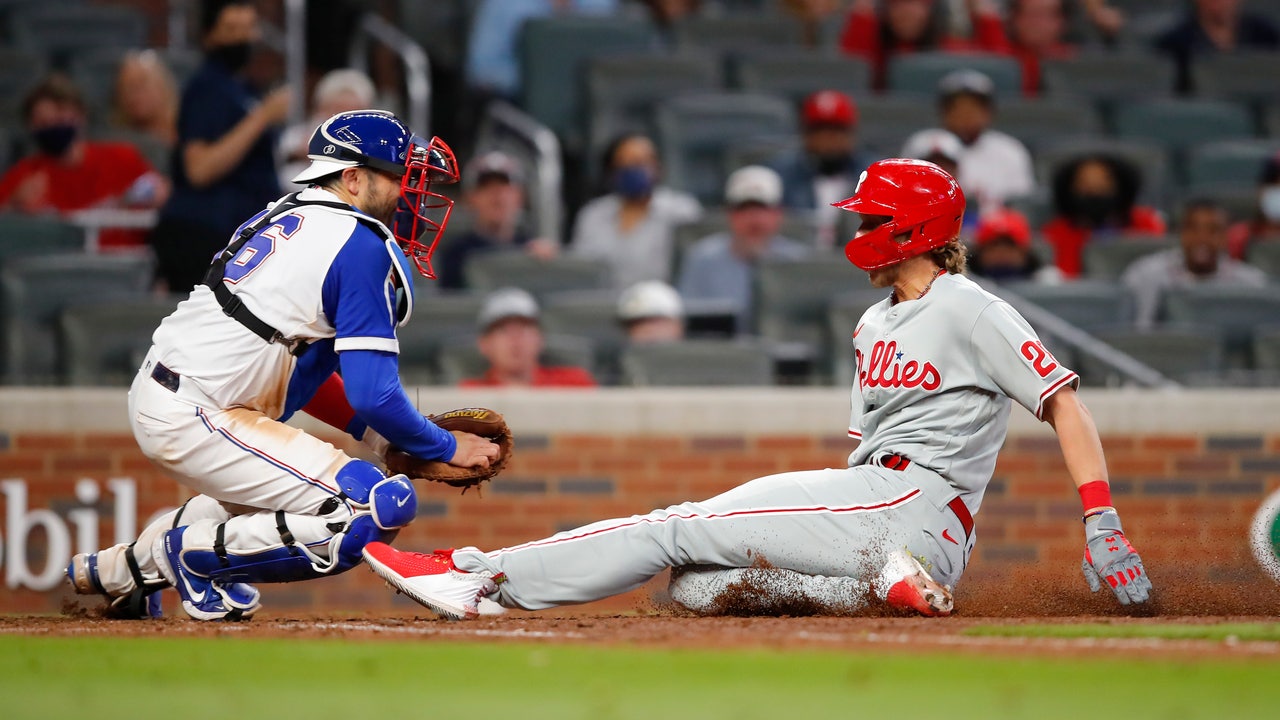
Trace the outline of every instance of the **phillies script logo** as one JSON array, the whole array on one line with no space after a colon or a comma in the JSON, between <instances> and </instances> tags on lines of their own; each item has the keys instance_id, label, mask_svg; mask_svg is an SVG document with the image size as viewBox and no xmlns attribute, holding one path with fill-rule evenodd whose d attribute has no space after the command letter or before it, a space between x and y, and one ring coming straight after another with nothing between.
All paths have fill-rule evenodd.
<instances>
[{"instance_id":1,"label":"phillies script logo","mask_svg":"<svg viewBox=\"0 0 1280 720\"><path fill-rule=\"evenodd\" d=\"M940 374L936 367L927 361L922 365L914 360L902 363L903 354L899 349L896 341L887 342L880 340L875 343L872 349L869 364L858 374L861 387L908 388L919 387L924 390L931 391L939 389L941 381ZM859 368L864 368L862 353L855 351Z\"/></svg>"}]
</instances>

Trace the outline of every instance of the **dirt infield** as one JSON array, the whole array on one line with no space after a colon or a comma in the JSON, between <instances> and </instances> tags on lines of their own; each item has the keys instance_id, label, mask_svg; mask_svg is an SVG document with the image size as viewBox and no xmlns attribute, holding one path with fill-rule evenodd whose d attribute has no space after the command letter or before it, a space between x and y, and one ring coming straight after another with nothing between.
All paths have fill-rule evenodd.
<instances>
[{"instance_id":1,"label":"dirt infield","mask_svg":"<svg viewBox=\"0 0 1280 720\"><path fill-rule=\"evenodd\" d=\"M449 622L410 611L392 616L268 616L237 624L198 623L178 616L148 621L115 621L84 617L0 617L0 634L54 636L169 637L228 637L284 639L338 638L351 641L510 642L673 648L815 649L839 651L962 652L1050 655L1095 653L1099 650L1155 657L1177 656L1201 659L1207 656L1280 660L1280 642L1260 641L1249 642L1136 638L1043 638L972 636L964 632L977 626L1028 624L1032 619L957 617L944 619L864 617L699 618L667 614L613 615L549 613L519 613L467 622ZM1255 617L1111 618L1083 616L1057 619L1053 623L1163 624L1214 624L1226 622L1272 622L1274 618Z\"/></svg>"}]
</instances>

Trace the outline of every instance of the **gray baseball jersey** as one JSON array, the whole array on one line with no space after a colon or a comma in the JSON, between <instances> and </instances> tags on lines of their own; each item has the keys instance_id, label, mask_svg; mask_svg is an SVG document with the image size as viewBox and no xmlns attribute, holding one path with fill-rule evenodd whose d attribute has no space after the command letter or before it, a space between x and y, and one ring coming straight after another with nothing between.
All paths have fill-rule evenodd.
<instances>
[{"instance_id":1,"label":"gray baseball jersey","mask_svg":"<svg viewBox=\"0 0 1280 720\"><path fill-rule=\"evenodd\" d=\"M850 435L862 440L846 468L786 473L755 479L707 501L686 503L636 516L603 521L537 541L488 553L461 547L452 557L461 570L506 574L495 598L508 607L537 609L598 599L633 589L669 566L710 565L681 574L672 585L673 597L696 609L706 609L720 590L743 578L738 570L764 561L793 578L793 595L809 598L846 598L875 577L890 552L903 548L922 559L938 583L956 584L977 538L949 504L959 496L972 511L977 509L1004 440L1011 397L1039 416L1046 398L1078 378L1043 349L1033 330L1011 307L962 276L941 275L920 299L892 305L888 299L866 311L854 336L857 364ZM910 463L882 462L888 454L906 457ZM807 582L794 579L794 572L818 578Z\"/></svg>"},{"instance_id":2,"label":"gray baseball jersey","mask_svg":"<svg viewBox=\"0 0 1280 720\"><path fill-rule=\"evenodd\" d=\"M1046 398L1067 384L1078 385L1078 376L1050 355L1027 322L1005 302L961 275L945 274L937 278L926 295L916 301L893 304L889 298L865 311L853 336L858 373L852 391L849 435L862 441L849 458L849 466L861 465L885 453L899 454L942 475L959 492L969 508L976 513L1005 437L1011 398L1040 418Z\"/></svg>"}]
</instances>

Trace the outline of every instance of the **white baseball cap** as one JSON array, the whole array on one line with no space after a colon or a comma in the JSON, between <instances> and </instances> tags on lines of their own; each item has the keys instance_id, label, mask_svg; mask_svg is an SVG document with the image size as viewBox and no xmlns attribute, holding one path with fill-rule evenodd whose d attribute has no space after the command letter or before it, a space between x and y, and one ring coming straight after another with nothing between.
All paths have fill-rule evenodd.
<instances>
[{"instance_id":1,"label":"white baseball cap","mask_svg":"<svg viewBox=\"0 0 1280 720\"><path fill-rule=\"evenodd\" d=\"M730 207L750 203L758 203L768 206L778 206L782 198L782 182L780 176L770 168L758 165L751 165L740 168L732 173L726 182L725 197L726 202Z\"/></svg>"},{"instance_id":2,"label":"white baseball cap","mask_svg":"<svg viewBox=\"0 0 1280 720\"><path fill-rule=\"evenodd\" d=\"M682 319L684 315L683 303L679 294L672 286L664 282L655 280L636 283L623 292L619 299L617 311L619 321L628 322L649 318L662 317L676 319Z\"/></svg>"},{"instance_id":3,"label":"white baseball cap","mask_svg":"<svg viewBox=\"0 0 1280 720\"><path fill-rule=\"evenodd\" d=\"M941 129L929 129L917 133L908 140L902 151L903 157L918 159L927 159L936 155L941 155L958 164L964 152L964 146L960 139L951 132Z\"/></svg>"},{"instance_id":4,"label":"white baseball cap","mask_svg":"<svg viewBox=\"0 0 1280 720\"><path fill-rule=\"evenodd\" d=\"M537 300L528 292L520 288L508 287L494 291L487 296L477 319L477 326L483 333L499 321L511 318L519 318L537 321L541 315Z\"/></svg>"}]
</instances>

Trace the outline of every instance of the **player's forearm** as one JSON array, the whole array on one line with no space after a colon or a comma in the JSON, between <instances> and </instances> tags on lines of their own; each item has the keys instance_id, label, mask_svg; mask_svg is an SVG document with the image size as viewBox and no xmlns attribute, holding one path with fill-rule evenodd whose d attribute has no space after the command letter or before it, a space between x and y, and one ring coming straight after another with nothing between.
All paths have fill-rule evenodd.
<instances>
[{"instance_id":1,"label":"player's forearm","mask_svg":"<svg viewBox=\"0 0 1280 720\"><path fill-rule=\"evenodd\" d=\"M189 141L182 147L186 179L195 187L204 188L224 178L241 163L268 125L264 114L256 109L249 113L229 131L214 142Z\"/></svg>"},{"instance_id":2,"label":"player's forearm","mask_svg":"<svg viewBox=\"0 0 1280 720\"><path fill-rule=\"evenodd\" d=\"M1107 482L1108 478L1105 457L1097 429L1091 415L1074 390L1068 387L1058 391L1046 401L1046 419L1055 429L1068 471L1077 488L1091 482L1099 481Z\"/></svg>"},{"instance_id":3,"label":"player's forearm","mask_svg":"<svg viewBox=\"0 0 1280 720\"><path fill-rule=\"evenodd\" d=\"M364 350L349 350L339 354L345 385L346 396L359 419L349 426L349 431L356 429L358 422L362 421L393 445L420 458L449 461L456 451L456 441L452 435L431 423L412 405L399 383L396 358L393 354Z\"/></svg>"}]
</instances>

